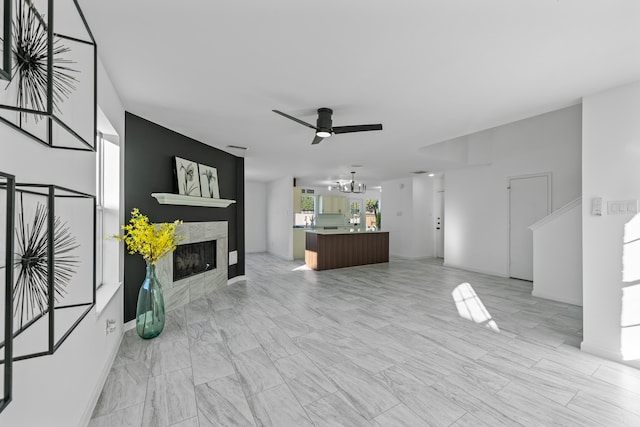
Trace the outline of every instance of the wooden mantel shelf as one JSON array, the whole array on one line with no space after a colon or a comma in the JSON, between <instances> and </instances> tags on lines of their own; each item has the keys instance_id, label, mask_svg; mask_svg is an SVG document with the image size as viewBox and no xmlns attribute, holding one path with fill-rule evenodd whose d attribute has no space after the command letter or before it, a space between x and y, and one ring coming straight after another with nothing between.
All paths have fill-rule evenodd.
<instances>
[{"instance_id":1,"label":"wooden mantel shelf","mask_svg":"<svg viewBox=\"0 0 640 427\"><path fill-rule=\"evenodd\" d=\"M183 195L170 193L152 193L151 196L157 199L158 203L161 204L182 205L187 206L216 207L221 207L226 208L231 204L236 202L235 200L223 199L218 199Z\"/></svg>"}]
</instances>

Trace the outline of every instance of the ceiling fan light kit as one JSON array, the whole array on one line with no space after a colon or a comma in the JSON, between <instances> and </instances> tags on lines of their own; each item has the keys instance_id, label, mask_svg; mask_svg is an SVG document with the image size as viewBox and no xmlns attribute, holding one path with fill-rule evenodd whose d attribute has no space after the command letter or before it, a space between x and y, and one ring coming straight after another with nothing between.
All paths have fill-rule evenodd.
<instances>
[{"instance_id":1,"label":"ceiling fan light kit","mask_svg":"<svg viewBox=\"0 0 640 427\"><path fill-rule=\"evenodd\" d=\"M333 126L332 121L332 117L333 111L329 108L324 107L317 110L318 115L316 123L316 126L303 121L295 117L289 115L278 110L271 110L280 115L317 131L312 142L312 145L318 144L324 139L329 137L334 134L382 130L382 124L355 125L343 126Z\"/></svg>"}]
</instances>

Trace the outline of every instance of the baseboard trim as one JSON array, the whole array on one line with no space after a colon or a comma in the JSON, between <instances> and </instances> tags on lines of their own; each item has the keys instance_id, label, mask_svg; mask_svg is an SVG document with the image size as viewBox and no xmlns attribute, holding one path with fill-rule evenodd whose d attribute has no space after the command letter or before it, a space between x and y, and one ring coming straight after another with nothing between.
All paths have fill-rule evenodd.
<instances>
[{"instance_id":1,"label":"baseboard trim","mask_svg":"<svg viewBox=\"0 0 640 427\"><path fill-rule=\"evenodd\" d=\"M265 252L270 255L274 256L280 259L288 261L292 261L294 260L293 253L292 255L284 256L284 255L269 251Z\"/></svg>"},{"instance_id":2,"label":"baseboard trim","mask_svg":"<svg viewBox=\"0 0 640 427\"><path fill-rule=\"evenodd\" d=\"M390 258L397 258L403 260L409 260L414 261L421 260L434 259L437 257L431 256L423 256L415 257L396 254L389 253Z\"/></svg>"},{"instance_id":3,"label":"baseboard trim","mask_svg":"<svg viewBox=\"0 0 640 427\"><path fill-rule=\"evenodd\" d=\"M581 350L587 353L622 364L635 368L640 369L640 360L624 360L621 352L611 351L598 346L592 345L583 341L580 346Z\"/></svg>"},{"instance_id":4,"label":"baseboard trim","mask_svg":"<svg viewBox=\"0 0 640 427\"><path fill-rule=\"evenodd\" d=\"M562 303L578 306L582 307L582 301L574 300L570 298L564 298L542 292L535 290L535 281L534 283L534 288L532 292L532 296L535 297L549 300Z\"/></svg>"},{"instance_id":5,"label":"baseboard trim","mask_svg":"<svg viewBox=\"0 0 640 427\"><path fill-rule=\"evenodd\" d=\"M136 325L136 320L135 318L127 322L123 325L123 329L125 332L130 330L135 329Z\"/></svg>"},{"instance_id":6,"label":"baseboard trim","mask_svg":"<svg viewBox=\"0 0 640 427\"><path fill-rule=\"evenodd\" d=\"M497 272L471 268L470 267L462 266L457 265L448 263L445 261L442 266L452 268L477 273L494 276L506 278L508 278L507 274Z\"/></svg>"},{"instance_id":7,"label":"baseboard trim","mask_svg":"<svg viewBox=\"0 0 640 427\"><path fill-rule=\"evenodd\" d=\"M227 286L237 283L237 282L246 281L247 278L246 275L239 275L241 276L237 276L230 279L228 279Z\"/></svg>"},{"instance_id":8,"label":"baseboard trim","mask_svg":"<svg viewBox=\"0 0 640 427\"><path fill-rule=\"evenodd\" d=\"M114 345L111 353L101 372L99 380L94 388L90 402L90 403L85 410L82 416L80 425L88 425L90 421L95 407L105 384L121 345L124 334L124 328L122 333L120 335L116 346ZM134 326L135 328L135 321Z\"/></svg>"},{"instance_id":9,"label":"baseboard trim","mask_svg":"<svg viewBox=\"0 0 640 427\"><path fill-rule=\"evenodd\" d=\"M622 353L613 351L594 345L592 345L584 341L581 342L580 348L582 351L610 360L618 362L622 362Z\"/></svg>"}]
</instances>

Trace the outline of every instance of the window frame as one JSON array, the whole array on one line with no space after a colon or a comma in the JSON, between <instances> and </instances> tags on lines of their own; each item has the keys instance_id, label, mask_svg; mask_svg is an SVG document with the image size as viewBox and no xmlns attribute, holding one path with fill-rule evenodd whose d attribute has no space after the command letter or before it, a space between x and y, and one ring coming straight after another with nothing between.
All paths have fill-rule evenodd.
<instances>
[{"instance_id":1,"label":"window frame","mask_svg":"<svg viewBox=\"0 0 640 427\"><path fill-rule=\"evenodd\" d=\"M107 222L120 222L121 200L121 149L120 144L111 139L119 140L116 134L113 138L106 138L102 132L98 132L96 140L96 290L108 282L115 282L119 280L118 273L113 277L106 277L105 272L105 265L108 256L119 261L119 248L109 237L118 233L120 229L108 228ZM117 179L117 202L114 207L106 207L106 181ZM117 149L117 164L107 165L106 144L113 144ZM106 215L110 217L110 221L105 220Z\"/></svg>"}]
</instances>

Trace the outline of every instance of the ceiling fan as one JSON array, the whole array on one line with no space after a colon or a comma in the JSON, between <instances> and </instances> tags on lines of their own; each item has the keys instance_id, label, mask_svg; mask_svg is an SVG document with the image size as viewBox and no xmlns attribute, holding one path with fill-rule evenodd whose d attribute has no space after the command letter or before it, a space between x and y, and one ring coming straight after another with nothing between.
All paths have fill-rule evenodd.
<instances>
[{"instance_id":1,"label":"ceiling fan","mask_svg":"<svg viewBox=\"0 0 640 427\"><path fill-rule=\"evenodd\" d=\"M271 110L274 112L298 123L316 130L315 136L311 144L318 144L325 138L329 137L333 134L338 134L356 132L382 130L382 124L351 125L347 126L332 126L332 110L328 108L319 108L317 121L315 126L299 119L277 110Z\"/></svg>"}]
</instances>

